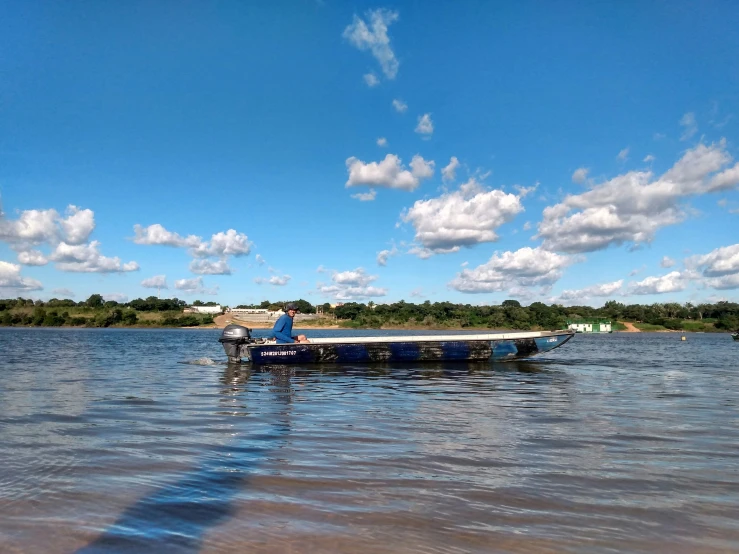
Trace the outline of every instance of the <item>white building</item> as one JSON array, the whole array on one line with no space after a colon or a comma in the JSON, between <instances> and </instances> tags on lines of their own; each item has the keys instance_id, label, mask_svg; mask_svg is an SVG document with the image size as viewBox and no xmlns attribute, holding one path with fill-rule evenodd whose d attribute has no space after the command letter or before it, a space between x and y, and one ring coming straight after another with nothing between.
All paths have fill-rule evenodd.
<instances>
[{"instance_id":1,"label":"white building","mask_svg":"<svg viewBox=\"0 0 739 554\"><path fill-rule=\"evenodd\" d=\"M219 304L214 306L191 306L190 309L198 313L207 314L219 314L222 312L222 308Z\"/></svg>"},{"instance_id":2,"label":"white building","mask_svg":"<svg viewBox=\"0 0 739 554\"><path fill-rule=\"evenodd\" d=\"M612 333L612 325L611 321L594 319L585 319L581 320L567 320L568 328L578 333Z\"/></svg>"},{"instance_id":3,"label":"white building","mask_svg":"<svg viewBox=\"0 0 739 554\"><path fill-rule=\"evenodd\" d=\"M238 315L264 315L268 314L268 309L246 308L231 308L228 312Z\"/></svg>"}]
</instances>

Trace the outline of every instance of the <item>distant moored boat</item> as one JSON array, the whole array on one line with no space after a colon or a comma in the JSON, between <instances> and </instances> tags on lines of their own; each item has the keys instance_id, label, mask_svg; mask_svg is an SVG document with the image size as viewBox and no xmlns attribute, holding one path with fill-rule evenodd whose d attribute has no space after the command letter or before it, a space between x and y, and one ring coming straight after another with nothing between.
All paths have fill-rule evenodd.
<instances>
[{"instance_id":1,"label":"distant moored boat","mask_svg":"<svg viewBox=\"0 0 739 554\"><path fill-rule=\"evenodd\" d=\"M739 332L734 332L736 333L732 333L731 335L734 341L739 341Z\"/></svg>"}]
</instances>

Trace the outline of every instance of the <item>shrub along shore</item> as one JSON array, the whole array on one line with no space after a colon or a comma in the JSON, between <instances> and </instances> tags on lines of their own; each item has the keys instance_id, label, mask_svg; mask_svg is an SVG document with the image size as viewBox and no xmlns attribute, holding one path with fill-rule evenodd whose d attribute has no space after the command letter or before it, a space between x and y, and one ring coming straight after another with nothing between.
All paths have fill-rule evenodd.
<instances>
[{"instance_id":1,"label":"shrub along shore","mask_svg":"<svg viewBox=\"0 0 739 554\"><path fill-rule=\"evenodd\" d=\"M390 304L358 303L354 302L332 307L329 303L315 306L300 298L297 302L302 313L322 312L324 316L302 324L302 328L323 328L332 327L374 329L505 329L528 330L567 328L567 321L599 317L612 321L614 331L627 330L621 322L628 322L641 331L724 332L739 329L739 304L724 301L713 304L671 303L644 305L627 305L614 301L606 302L603 307L548 305L537 301L525 307L515 300L506 300L499 305L485 306L428 301L417 304L402 301ZM80 303L67 299L36 300L19 298L0 300L0 326L76 327L212 327L216 325L212 314L184 313L187 303L182 300L151 297L127 302L105 301L101 295L95 294ZM239 308L276 309L285 303L265 301L258 305L240 305ZM302 323L296 320L295 327L300 328ZM192 305L206 305L198 300ZM225 318L217 318L221 326Z\"/></svg>"}]
</instances>

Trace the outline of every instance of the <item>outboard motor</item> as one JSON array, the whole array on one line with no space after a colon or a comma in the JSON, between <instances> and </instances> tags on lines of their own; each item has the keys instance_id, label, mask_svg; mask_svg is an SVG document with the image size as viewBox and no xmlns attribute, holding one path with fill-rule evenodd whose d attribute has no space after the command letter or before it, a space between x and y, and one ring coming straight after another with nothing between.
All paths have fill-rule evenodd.
<instances>
[{"instance_id":1,"label":"outboard motor","mask_svg":"<svg viewBox=\"0 0 739 554\"><path fill-rule=\"evenodd\" d=\"M234 324L230 324L225 327L219 340L222 345L230 363L240 363L242 357L246 356L246 346L251 340L250 330L246 327Z\"/></svg>"}]
</instances>

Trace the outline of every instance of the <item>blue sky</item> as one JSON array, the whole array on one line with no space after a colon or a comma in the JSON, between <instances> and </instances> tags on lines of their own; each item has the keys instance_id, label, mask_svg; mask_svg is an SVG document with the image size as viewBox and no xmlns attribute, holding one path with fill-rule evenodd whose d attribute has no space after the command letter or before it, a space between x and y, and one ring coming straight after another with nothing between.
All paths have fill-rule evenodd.
<instances>
[{"instance_id":1,"label":"blue sky","mask_svg":"<svg viewBox=\"0 0 739 554\"><path fill-rule=\"evenodd\" d=\"M737 300L739 285L739 147L739 8L732 2L515 3L323 2L294 0L267 4L146 2L3 3L0 16L0 296L85 298L95 292L119 299L152 295L163 284L162 295L234 304L303 297L311 301L449 301L478 304L510 299L599 305L609 299L636 303Z\"/></svg>"}]
</instances>

